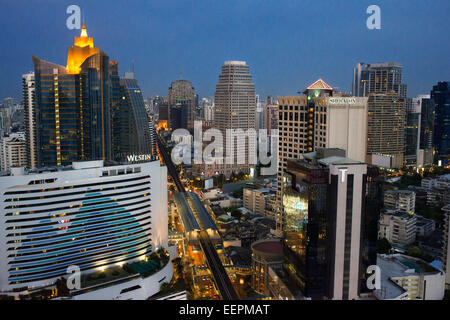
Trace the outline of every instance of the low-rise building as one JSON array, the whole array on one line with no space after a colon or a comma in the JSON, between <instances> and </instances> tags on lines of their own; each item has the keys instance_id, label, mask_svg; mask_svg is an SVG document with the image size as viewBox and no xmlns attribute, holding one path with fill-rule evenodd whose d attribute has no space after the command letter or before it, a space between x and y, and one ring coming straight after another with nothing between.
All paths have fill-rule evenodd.
<instances>
[{"instance_id":1,"label":"low-rise building","mask_svg":"<svg viewBox=\"0 0 450 320\"><path fill-rule=\"evenodd\" d=\"M386 238L389 242L395 246L405 247L414 243L416 239L416 226L417 218L416 216L401 212L396 210L396 211L388 210L380 213L379 228L379 239Z\"/></svg>"},{"instance_id":2,"label":"low-rise building","mask_svg":"<svg viewBox=\"0 0 450 320\"><path fill-rule=\"evenodd\" d=\"M415 192L411 190L389 190L384 193L384 204L385 208L399 211L403 213L413 214L415 211Z\"/></svg>"},{"instance_id":3,"label":"low-rise building","mask_svg":"<svg viewBox=\"0 0 450 320\"><path fill-rule=\"evenodd\" d=\"M431 219L424 218L424 217L419 215L415 215L417 219L416 222L416 236L419 237L426 237L432 234L435 229L435 221Z\"/></svg>"},{"instance_id":4,"label":"low-rise building","mask_svg":"<svg viewBox=\"0 0 450 320\"><path fill-rule=\"evenodd\" d=\"M381 288L374 290L375 297L380 300L443 300L445 289L445 273L437 269L424 261L420 259L400 254L384 255L377 255L377 266L379 266L381 273Z\"/></svg>"},{"instance_id":5,"label":"low-rise building","mask_svg":"<svg viewBox=\"0 0 450 320\"><path fill-rule=\"evenodd\" d=\"M24 135L24 133L13 133L8 136L1 139L0 160L1 166L1 170L4 171L8 170L12 167L17 166L15 167L27 166L27 147Z\"/></svg>"},{"instance_id":6,"label":"low-rise building","mask_svg":"<svg viewBox=\"0 0 450 320\"><path fill-rule=\"evenodd\" d=\"M272 189L266 188L255 189L247 188L243 188L243 206L249 210L257 214L266 215L270 215L269 212L271 212L270 201L275 199L276 193Z\"/></svg>"},{"instance_id":7,"label":"low-rise building","mask_svg":"<svg viewBox=\"0 0 450 320\"><path fill-rule=\"evenodd\" d=\"M421 182L421 186L425 188L427 192L427 205L434 206L441 206L439 205L450 203L450 174L445 174L447 175L442 175L435 178L424 178Z\"/></svg>"},{"instance_id":8,"label":"low-rise building","mask_svg":"<svg viewBox=\"0 0 450 320\"><path fill-rule=\"evenodd\" d=\"M251 245L252 253L252 270L253 268L252 286L255 291L261 294L269 294L269 267L281 266L283 262L283 254L282 243L279 239L272 240L265 240L257 241Z\"/></svg>"}]
</instances>

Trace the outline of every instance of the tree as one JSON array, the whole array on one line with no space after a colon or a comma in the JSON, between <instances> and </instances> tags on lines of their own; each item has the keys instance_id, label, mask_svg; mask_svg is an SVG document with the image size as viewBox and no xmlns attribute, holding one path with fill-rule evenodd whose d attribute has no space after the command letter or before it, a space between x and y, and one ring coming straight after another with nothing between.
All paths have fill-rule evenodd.
<instances>
[{"instance_id":1,"label":"tree","mask_svg":"<svg viewBox=\"0 0 450 320\"><path fill-rule=\"evenodd\" d=\"M245 188L241 188L237 190L232 193L232 195L234 198L238 198L243 199L243 189Z\"/></svg>"},{"instance_id":2,"label":"tree","mask_svg":"<svg viewBox=\"0 0 450 320\"><path fill-rule=\"evenodd\" d=\"M414 246L415 247L411 247L407 250L407 254L410 256L417 257L421 257L422 252L421 251L418 247Z\"/></svg>"},{"instance_id":3,"label":"tree","mask_svg":"<svg viewBox=\"0 0 450 320\"><path fill-rule=\"evenodd\" d=\"M160 286L160 292L163 294L169 293L171 291L171 287L169 283L165 282L163 282Z\"/></svg>"},{"instance_id":4,"label":"tree","mask_svg":"<svg viewBox=\"0 0 450 320\"><path fill-rule=\"evenodd\" d=\"M240 219L242 215L242 212L240 210L236 209L231 212L231 216L237 219L237 220L241 220Z\"/></svg>"},{"instance_id":5,"label":"tree","mask_svg":"<svg viewBox=\"0 0 450 320\"><path fill-rule=\"evenodd\" d=\"M387 254L389 253L391 249L391 245L387 239L385 238L381 239L380 238L377 242L377 253L382 254Z\"/></svg>"}]
</instances>

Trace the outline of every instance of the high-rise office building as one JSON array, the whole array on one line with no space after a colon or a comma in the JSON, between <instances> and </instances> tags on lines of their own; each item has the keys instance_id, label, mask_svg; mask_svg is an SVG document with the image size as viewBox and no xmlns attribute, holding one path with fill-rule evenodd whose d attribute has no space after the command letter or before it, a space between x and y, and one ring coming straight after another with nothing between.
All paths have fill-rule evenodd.
<instances>
[{"instance_id":1,"label":"high-rise office building","mask_svg":"<svg viewBox=\"0 0 450 320\"><path fill-rule=\"evenodd\" d=\"M436 153L437 159L443 158L446 159L449 157L450 153L450 82L438 82L433 88L431 92L431 98L434 103L435 112L434 135L434 142Z\"/></svg>"},{"instance_id":2,"label":"high-rise office building","mask_svg":"<svg viewBox=\"0 0 450 320\"><path fill-rule=\"evenodd\" d=\"M265 129L265 116L266 102L261 100L259 95L256 95L256 101L257 99L256 106L256 114L255 118L256 122L256 130Z\"/></svg>"},{"instance_id":3,"label":"high-rise office building","mask_svg":"<svg viewBox=\"0 0 450 320\"><path fill-rule=\"evenodd\" d=\"M0 292L24 291L54 285L58 278L68 276L67 268L74 265L80 268L82 276L87 274L119 265L139 261L160 248L168 249L167 184L167 167L161 167L159 161L113 166L104 166L103 160L74 162L70 167L28 171L23 168L12 168L9 175L0 176L0 210L2 214L0 221L1 230L0 235ZM158 283L155 292L159 291ZM144 280L139 285L143 286Z\"/></svg>"},{"instance_id":4,"label":"high-rise office building","mask_svg":"<svg viewBox=\"0 0 450 320\"><path fill-rule=\"evenodd\" d=\"M385 94L375 94L373 93L369 95L368 104L367 159L367 163L389 168L401 168L404 164L405 142L405 125L406 121L405 112L405 99L395 93Z\"/></svg>"},{"instance_id":5,"label":"high-rise office building","mask_svg":"<svg viewBox=\"0 0 450 320\"><path fill-rule=\"evenodd\" d=\"M381 190L377 180L378 170L358 161L345 157L345 151L340 149L320 149L303 155L302 160L287 160L283 199L284 211L283 246L287 260L284 268L290 283L299 288L303 296L314 299L357 299L362 292L366 292L365 281L366 267L376 263L377 222L381 202L379 198Z\"/></svg>"},{"instance_id":6,"label":"high-rise office building","mask_svg":"<svg viewBox=\"0 0 450 320\"><path fill-rule=\"evenodd\" d=\"M433 143L434 121L434 105L429 95L420 95L415 98L411 99L411 103L406 103L405 150L405 160L406 164L417 166L422 166L433 163Z\"/></svg>"},{"instance_id":7,"label":"high-rise office building","mask_svg":"<svg viewBox=\"0 0 450 320\"><path fill-rule=\"evenodd\" d=\"M1 146L0 155L0 162L1 164L0 169L3 171L9 170L11 167L18 166L27 166L27 144L23 133L12 133L7 137L2 137L0 141L0 148Z\"/></svg>"},{"instance_id":8,"label":"high-rise office building","mask_svg":"<svg viewBox=\"0 0 450 320\"><path fill-rule=\"evenodd\" d=\"M274 129L278 129L278 121L279 116L278 105L267 104L265 108L265 118L264 116L265 122L265 128L270 135L271 130Z\"/></svg>"},{"instance_id":9,"label":"high-rise office building","mask_svg":"<svg viewBox=\"0 0 450 320\"><path fill-rule=\"evenodd\" d=\"M441 258L443 266L443 271L444 271L446 275L445 280L446 285L450 285L450 236L449 238L450 230L450 204L445 205L442 209L444 216L444 222L443 226L444 230L442 242L442 249Z\"/></svg>"},{"instance_id":10,"label":"high-rise office building","mask_svg":"<svg viewBox=\"0 0 450 320\"><path fill-rule=\"evenodd\" d=\"M112 160L111 139L111 111L110 96L111 86L109 70L109 57L98 48L94 47L93 38L88 37L84 23L79 37L75 37L74 45L69 48L66 67L54 64L33 56L33 60L35 68L35 92L38 158L38 166L52 166L69 165L72 161L83 160Z\"/></svg>"},{"instance_id":11,"label":"high-rise office building","mask_svg":"<svg viewBox=\"0 0 450 320\"><path fill-rule=\"evenodd\" d=\"M194 123L195 117L196 99L195 90L190 81L184 80L177 80L172 82L169 88L168 93L168 116L169 120L174 119L174 125L179 125L180 116L179 113L183 113L185 121L182 128L193 130ZM177 115L175 116L171 115L173 107ZM172 123L170 123L170 129L176 129L178 128L173 128Z\"/></svg>"},{"instance_id":12,"label":"high-rise office building","mask_svg":"<svg viewBox=\"0 0 450 320\"><path fill-rule=\"evenodd\" d=\"M4 107L0 108L0 113L1 119L2 121L0 125L1 125L2 133L5 134L9 134L11 131L11 116L10 109L6 107L2 106Z\"/></svg>"},{"instance_id":13,"label":"high-rise office building","mask_svg":"<svg viewBox=\"0 0 450 320\"><path fill-rule=\"evenodd\" d=\"M147 160L156 158L156 154L153 153L152 146L153 137L149 126L149 119L146 111L142 94L134 73L135 72L127 72L122 80L120 79L121 96L120 115L121 123L120 121L121 152L124 161L127 157L135 155L143 155L148 156Z\"/></svg>"},{"instance_id":14,"label":"high-rise office building","mask_svg":"<svg viewBox=\"0 0 450 320\"><path fill-rule=\"evenodd\" d=\"M202 101L202 107L203 121L205 121L205 124L209 125L213 125L214 119L214 103L212 98L203 98Z\"/></svg>"},{"instance_id":15,"label":"high-rise office building","mask_svg":"<svg viewBox=\"0 0 450 320\"><path fill-rule=\"evenodd\" d=\"M239 140L247 141L239 146L234 136L231 140L226 138L226 130L230 129L234 130L239 129L246 131L250 129L256 130L256 100L255 89L248 66L245 61L225 61L217 84L214 99L215 106L214 119L215 128L219 129L222 133L224 138L224 146L223 155L230 158L230 162L225 160L223 164L217 164L217 172L229 175L233 172L249 172L250 165L249 160L250 155L248 150L256 150L255 142L251 138L239 137ZM243 163L238 163L241 155L245 158ZM227 150L233 152L234 155L226 154Z\"/></svg>"},{"instance_id":16,"label":"high-rise office building","mask_svg":"<svg viewBox=\"0 0 450 320\"><path fill-rule=\"evenodd\" d=\"M27 168L37 168L37 151L36 128L36 117L35 94L35 81L34 72L30 72L22 76L23 99L24 107L24 118L26 141L26 145L28 158Z\"/></svg>"},{"instance_id":17,"label":"high-rise office building","mask_svg":"<svg viewBox=\"0 0 450 320\"><path fill-rule=\"evenodd\" d=\"M417 155L419 147L420 133L420 117L421 113L420 106L415 99L407 98L405 106L406 115L405 128L405 153L404 157L406 165L417 165Z\"/></svg>"},{"instance_id":18,"label":"high-rise office building","mask_svg":"<svg viewBox=\"0 0 450 320\"><path fill-rule=\"evenodd\" d=\"M371 93L389 93L394 92L400 95L401 97L406 98L407 90L406 85L401 83L402 79L402 67L400 63L388 62L384 63L376 63L370 64L362 63L358 63L354 69L353 72L352 95L360 97L367 96Z\"/></svg>"},{"instance_id":19,"label":"high-rise office building","mask_svg":"<svg viewBox=\"0 0 450 320\"><path fill-rule=\"evenodd\" d=\"M277 229L282 230L282 205L284 173L288 159L300 159L303 153L311 152L319 148L340 148L346 150L347 156L364 163L366 154L367 114L367 97L346 97L335 91L320 78L304 91L304 96L294 96L278 97L279 121L278 125L279 135L278 151L279 155L278 168L277 213Z\"/></svg>"}]
</instances>

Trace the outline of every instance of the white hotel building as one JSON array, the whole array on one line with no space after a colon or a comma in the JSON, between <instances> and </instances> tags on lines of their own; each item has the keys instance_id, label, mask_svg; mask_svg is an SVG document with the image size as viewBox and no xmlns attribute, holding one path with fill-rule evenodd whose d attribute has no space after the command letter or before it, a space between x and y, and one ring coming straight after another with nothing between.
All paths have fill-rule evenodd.
<instances>
[{"instance_id":1,"label":"white hotel building","mask_svg":"<svg viewBox=\"0 0 450 320\"><path fill-rule=\"evenodd\" d=\"M71 166L27 171L22 167L13 167L8 175L0 176L0 289L0 294L7 294L13 291L25 291L53 285L57 278L68 277L67 268L72 265L78 266L84 275L111 267L142 260L156 250L168 247L167 189L167 167L161 167L159 161L105 167L102 160L98 161L74 162ZM169 282L173 272L170 262L170 269L163 267ZM159 286L147 292L149 296L159 291Z\"/></svg>"}]
</instances>

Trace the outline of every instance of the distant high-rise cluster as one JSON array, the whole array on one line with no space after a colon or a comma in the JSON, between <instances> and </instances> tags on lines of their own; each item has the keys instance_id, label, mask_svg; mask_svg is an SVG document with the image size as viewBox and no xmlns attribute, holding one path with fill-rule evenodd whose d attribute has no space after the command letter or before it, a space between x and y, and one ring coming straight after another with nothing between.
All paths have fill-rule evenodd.
<instances>
[{"instance_id":1,"label":"distant high-rise cluster","mask_svg":"<svg viewBox=\"0 0 450 320\"><path fill-rule=\"evenodd\" d=\"M183 128L192 131L194 126L196 103L196 98L195 91L192 85L192 83L186 80L177 80L172 83L168 91L168 108L169 128L173 130L180 128Z\"/></svg>"}]
</instances>

